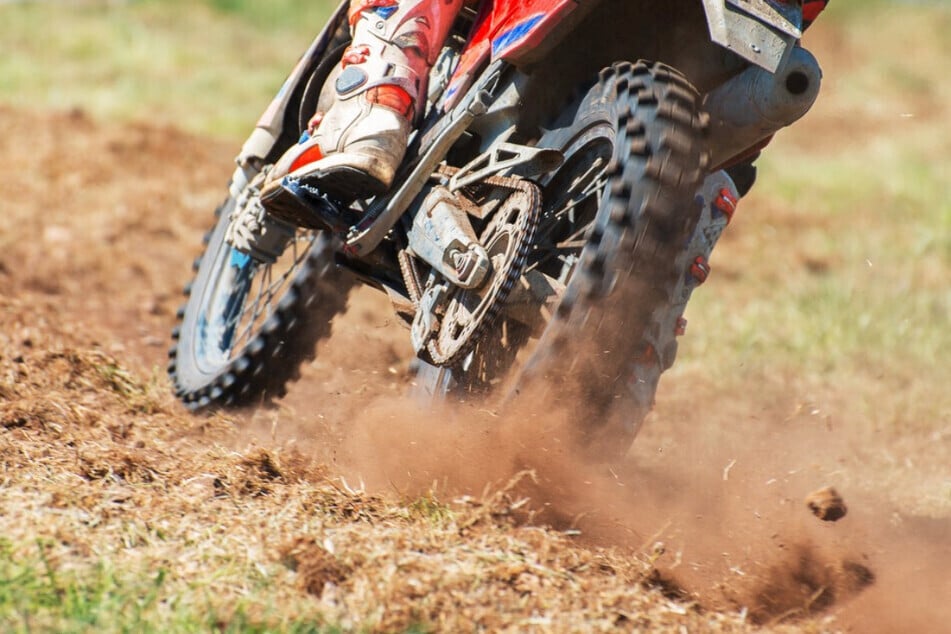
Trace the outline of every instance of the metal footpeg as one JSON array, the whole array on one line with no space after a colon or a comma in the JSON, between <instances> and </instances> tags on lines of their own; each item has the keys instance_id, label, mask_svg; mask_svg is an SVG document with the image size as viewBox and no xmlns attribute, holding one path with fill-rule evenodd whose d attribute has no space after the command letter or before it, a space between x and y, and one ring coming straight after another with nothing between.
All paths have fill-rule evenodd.
<instances>
[{"instance_id":1,"label":"metal footpeg","mask_svg":"<svg viewBox=\"0 0 951 634\"><path fill-rule=\"evenodd\" d=\"M328 230L334 232L345 232L358 217L349 210L340 206L316 189L288 176L281 181L281 186L263 196L262 201L269 214L282 221L298 226L318 230Z\"/></svg>"}]
</instances>

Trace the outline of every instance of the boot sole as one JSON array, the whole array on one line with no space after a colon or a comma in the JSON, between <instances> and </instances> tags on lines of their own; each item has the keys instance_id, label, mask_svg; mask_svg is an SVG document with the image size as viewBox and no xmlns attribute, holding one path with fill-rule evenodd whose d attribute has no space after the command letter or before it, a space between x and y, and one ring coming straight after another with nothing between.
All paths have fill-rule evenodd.
<instances>
[{"instance_id":1,"label":"boot sole","mask_svg":"<svg viewBox=\"0 0 951 634\"><path fill-rule=\"evenodd\" d=\"M291 224L295 226L316 230L326 230L330 228L322 218L307 207L295 196L283 187L279 186L272 191L262 195L261 202L267 213L277 219Z\"/></svg>"},{"instance_id":2,"label":"boot sole","mask_svg":"<svg viewBox=\"0 0 951 634\"><path fill-rule=\"evenodd\" d=\"M300 180L303 184L313 187L331 198L348 204L355 200L375 197L387 191L387 185L362 170L347 166L334 166L309 175L302 176Z\"/></svg>"},{"instance_id":3,"label":"boot sole","mask_svg":"<svg viewBox=\"0 0 951 634\"><path fill-rule=\"evenodd\" d=\"M385 184L360 170L346 166L338 166L300 177L299 182L340 203L341 207L345 207L351 202L359 198L369 198L384 193L387 189ZM274 217L297 226L318 230L340 231L349 228L342 218L332 218L324 217L286 188L280 185L263 195L261 201L266 211Z\"/></svg>"}]
</instances>

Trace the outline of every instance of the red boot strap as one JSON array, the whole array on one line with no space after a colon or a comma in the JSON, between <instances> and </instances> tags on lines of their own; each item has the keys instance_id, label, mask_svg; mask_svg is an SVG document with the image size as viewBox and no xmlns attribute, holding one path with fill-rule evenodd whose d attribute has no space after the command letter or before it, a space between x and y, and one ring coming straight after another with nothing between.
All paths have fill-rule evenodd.
<instances>
[{"instance_id":1,"label":"red boot strap","mask_svg":"<svg viewBox=\"0 0 951 634\"><path fill-rule=\"evenodd\" d=\"M323 158L322 152L319 146L315 145L301 154L292 164L287 173L291 173L304 166L315 162Z\"/></svg>"},{"instance_id":2,"label":"red boot strap","mask_svg":"<svg viewBox=\"0 0 951 634\"><path fill-rule=\"evenodd\" d=\"M366 92L366 97L369 103L382 106L391 109L409 120L414 119L414 104L413 99L406 90L398 86L388 84L371 88Z\"/></svg>"}]
</instances>

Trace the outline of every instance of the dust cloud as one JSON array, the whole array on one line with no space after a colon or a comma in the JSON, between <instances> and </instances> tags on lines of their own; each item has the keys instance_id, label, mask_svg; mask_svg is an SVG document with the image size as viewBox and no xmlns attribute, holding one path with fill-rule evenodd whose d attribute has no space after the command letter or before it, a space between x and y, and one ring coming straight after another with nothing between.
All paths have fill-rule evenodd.
<instances>
[{"instance_id":1,"label":"dust cloud","mask_svg":"<svg viewBox=\"0 0 951 634\"><path fill-rule=\"evenodd\" d=\"M324 376L355 349L346 341L331 341L313 380L292 391L281 427L291 432L298 447L322 456L350 485L406 500L430 495L446 503L481 497L515 482L512 493L527 500L520 521L562 531L590 548L611 548L650 560L657 571L655 582L676 598L704 609L745 613L751 623L769 625L825 614L835 615L835 627L855 631L939 631L951 618L949 608L935 604L935 596L951 596L947 564L951 563L951 525L947 519L922 520L902 515L881 498L860 488L840 486L836 473L850 439L838 438L824 426L792 425L782 412L766 410L754 424L716 413L716 403L707 403L694 415L673 417L663 409L664 389L660 392L661 411L650 416L641 436L623 459L603 464L583 458L573 445L570 420L577 407L555 408L550 393L529 394L506 410L478 400L435 407L406 396L413 376L404 364L395 369L404 331L381 321L385 305L359 294L351 306L364 324L349 335L361 338L361 375L346 385ZM816 519L805 500L812 490L835 485L848 504L849 514L834 524ZM316 433L310 411L320 411ZM337 392L328 402L325 386ZM373 336L381 351L374 353Z\"/></svg>"},{"instance_id":2,"label":"dust cloud","mask_svg":"<svg viewBox=\"0 0 951 634\"><path fill-rule=\"evenodd\" d=\"M681 601L692 601L707 610L746 611L750 621L767 624L823 613L836 617L831 627L857 632L944 631L951 622L951 528L947 514L919 514L894 505L908 481L882 479L858 450L883 439L791 418L786 404L769 402L754 394L726 394L716 390L715 379L691 381L675 373L661 384L657 408L627 456L608 465L581 460L569 443L568 414L540 396L504 413L474 401L445 409L421 407L406 396L411 379L407 333L394 324L385 299L363 288L355 293L348 312L284 401L248 415L240 441L278 447L292 445L353 485L405 500L430 493L445 503L508 485L518 475L515 493L528 499L521 521L560 529L591 549L608 548L653 561L657 584ZM167 290L181 284L220 191L207 183L224 182L231 170L229 148L143 124L130 129L101 126L80 113L40 114L0 109L15 185L5 190L11 224L44 241L16 241L0 259L0 274L9 292L56 308L56 320L82 333L83 341L99 341L144 375L165 363L163 347L180 298ZM836 523L819 522L806 506L805 496L824 486L834 486L848 503L849 514ZM67 167L39 182L31 176L69 156ZM135 172L136 181L106 177ZM26 143L23 131L40 131ZM170 166L166 172L154 172L155 164Z\"/></svg>"}]
</instances>

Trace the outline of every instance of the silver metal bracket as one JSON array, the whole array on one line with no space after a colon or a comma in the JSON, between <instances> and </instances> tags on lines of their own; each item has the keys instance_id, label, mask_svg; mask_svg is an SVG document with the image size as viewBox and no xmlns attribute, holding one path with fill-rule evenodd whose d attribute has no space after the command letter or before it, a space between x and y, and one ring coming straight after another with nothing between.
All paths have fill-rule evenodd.
<instances>
[{"instance_id":1,"label":"silver metal bracket","mask_svg":"<svg viewBox=\"0 0 951 634\"><path fill-rule=\"evenodd\" d=\"M435 315L435 308L446 300L449 289L447 282L440 284L429 284L420 299L413 321L411 329L411 342L417 355L425 350L429 342L437 333L439 325Z\"/></svg>"},{"instance_id":2,"label":"silver metal bracket","mask_svg":"<svg viewBox=\"0 0 951 634\"><path fill-rule=\"evenodd\" d=\"M770 72L774 72L784 63L794 44L802 35L800 28L764 0L703 0L711 38L716 43Z\"/></svg>"},{"instance_id":3,"label":"silver metal bracket","mask_svg":"<svg viewBox=\"0 0 951 634\"><path fill-rule=\"evenodd\" d=\"M431 266L454 285L467 289L477 288L484 282L491 268L491 262L485 249L480 243L465 213L455 200L455 196L443 187L436 187L426 198L414 218L413 225L409 233L409 247L412 252Z\"/></svg>"},{"instance_id":4,"label":"silver metal bracket","mask_svg":"<svg viewBox=\"0 0 951 634\"><path fill-rule=\"evenodd\" d=\"M455 192L461 188L494 175L515 175L523 177L533 177L557 169L564 162L564 156L560 151L533 147L510 143L505 140L514 132L514 126L506 133L487 151L474 159L450 178L448 190Z\"/></svg>"}]
</instances>

